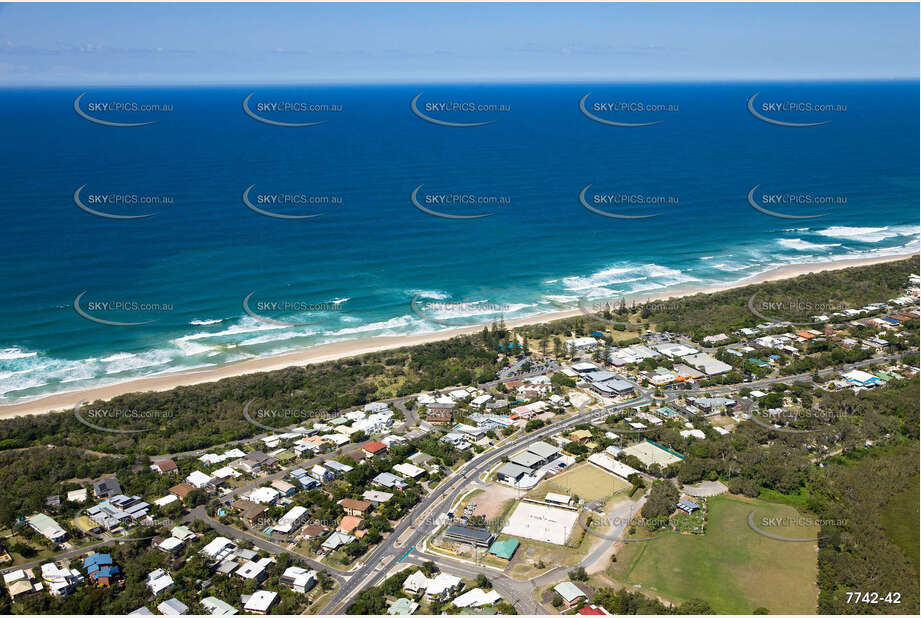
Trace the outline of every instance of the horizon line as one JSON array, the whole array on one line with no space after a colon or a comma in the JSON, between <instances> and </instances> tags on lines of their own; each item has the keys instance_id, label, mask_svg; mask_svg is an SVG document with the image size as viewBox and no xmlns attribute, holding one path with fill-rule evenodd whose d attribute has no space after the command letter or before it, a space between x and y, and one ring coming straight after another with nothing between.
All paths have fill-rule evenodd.
<instances>
[{"instance_id":1,"label":"horizon line","mask_svg":"<svg viewBox=\"0 0 921 618\"><path fill-rule=\"evenodd\" d=\"M29 88L130 87L180 87L195 88L218 87L273 86L414 86L437 85L548 85L598 85L615 84L619 85L638 84L698 84L703 85L777 83L837 83L920 82L921 76L861 76L857 77L753 77L636 79L574 79L492 78L428 79L422 78L418 80L324 79L309 81L286 80L272 81L237 81L189 82L174 81L128 82L117 81L77 82L8 82L0 85L0 89Z\"/></svg>"}]
</instances>

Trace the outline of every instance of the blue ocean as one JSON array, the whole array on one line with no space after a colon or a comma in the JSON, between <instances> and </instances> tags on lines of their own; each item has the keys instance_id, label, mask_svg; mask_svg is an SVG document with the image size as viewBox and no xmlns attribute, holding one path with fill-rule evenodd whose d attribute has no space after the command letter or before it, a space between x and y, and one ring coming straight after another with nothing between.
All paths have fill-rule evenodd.
<instances>
[{"instance_id":1,"label":"blue ocean","mask_svg":"<svg viewBox=\"0 0 921 618\"><path fill-rule=\"evenodd\" d=\"M216 366L349 339L406 335L559 311L585 298L646 298L710 284L738 281L780 266L899 254L919 249L919 99L917 82L779 83L707 84L490 84L291 87L0 89L3 122L0 279L0 404L148 376Z\"/></svg>"}]
</instances>

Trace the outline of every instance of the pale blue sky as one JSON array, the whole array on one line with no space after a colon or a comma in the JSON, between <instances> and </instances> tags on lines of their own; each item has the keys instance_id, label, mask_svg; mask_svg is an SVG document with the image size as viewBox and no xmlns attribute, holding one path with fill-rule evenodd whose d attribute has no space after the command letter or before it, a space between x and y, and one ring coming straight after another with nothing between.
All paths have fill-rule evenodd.
<instances>
[{"instance_id":1,"label":"pale blue sky","mask_svg":"<svg viewBox=\"0 0 921 618\"><path fill-rule=\"evenodd\" d=\"M386 4L11 4L0 5L0 84L151 84L490 81L622 81L918 78L919 4L912 4Z\"/></svg>"}]
</instances>

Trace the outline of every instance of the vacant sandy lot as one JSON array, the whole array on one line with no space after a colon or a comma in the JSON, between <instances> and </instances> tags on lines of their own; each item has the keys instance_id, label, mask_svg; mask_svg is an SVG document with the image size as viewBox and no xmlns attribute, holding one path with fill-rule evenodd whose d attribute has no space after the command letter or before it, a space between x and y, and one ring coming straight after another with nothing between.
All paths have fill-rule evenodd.
<instances>
[{"instance_id":1,"label":"vacant sandy lot","mask_svg":"<svg viewBox=\"0 0 921 618\"><path fill-rule=\"evenodd\" d=\"M502 512L503 508L508 500L515 499L519 492L514 488L502 485L492 484L486 488L471 496L464 501L468 504L473 503L477 505L473 515L476 516L483 516L488 520L496 519ZM463 514L463 505L459 506L459 514Z\"/></svg>"}]
</instances>

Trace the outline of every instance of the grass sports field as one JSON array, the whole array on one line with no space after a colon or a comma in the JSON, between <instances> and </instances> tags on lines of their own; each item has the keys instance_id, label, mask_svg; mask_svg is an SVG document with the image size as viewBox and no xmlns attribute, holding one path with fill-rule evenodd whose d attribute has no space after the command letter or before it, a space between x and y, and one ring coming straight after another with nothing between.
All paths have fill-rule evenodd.
<instances>
[{"instance_id":1,"label":"grass sports field","mask_svg":"<svg viewBox=\"0 0 921 618\"><path fill-rule=\"evenodd\" d=\"M552 492L576 495L587 501L602 500L623 489L629 487L629 483L589 463L575 465L572 469L541 483L527 496L536 499L542 499L548 492Z\"/></svg>"},{"instance_id":2,"label":"grass sports field","mask_svg":"<svg viewBox=\"0 0 921 618\"><path fill-rule=\"evenodd\" d=\"M887 535L891 541L902 549L906 556L913 564L916 574L919 572L919 529L917 523L919 519L919 493L918 476L911 481L910 488L894 496L884 508L882 512L882 522Z\"/></svg>"},{"instance_id":3,"label":"grass sports field","mask_svg":"<svg viewBox=\"0 0 921 618\"><path fill-rule=\"evenodd\" d=\"M723 495L709 499L707 532L703 535L668 534L649 542L628 543L617 553L618 561L607 571L612 578L629 586L639 585L641 590L675 603L698 597L708 602L716 613L734 613L749 614L758 607L768 608L771 614L815 614L817 604L817 551L815 542L784 542L761 536L750 529L747 522L748 514L755 508L757 521L764 517L794 518L798 513L790 506ZM792 538L815 536L816 531L786 526L769 528L772 533Z\"/></svg>"}]
</instances>

